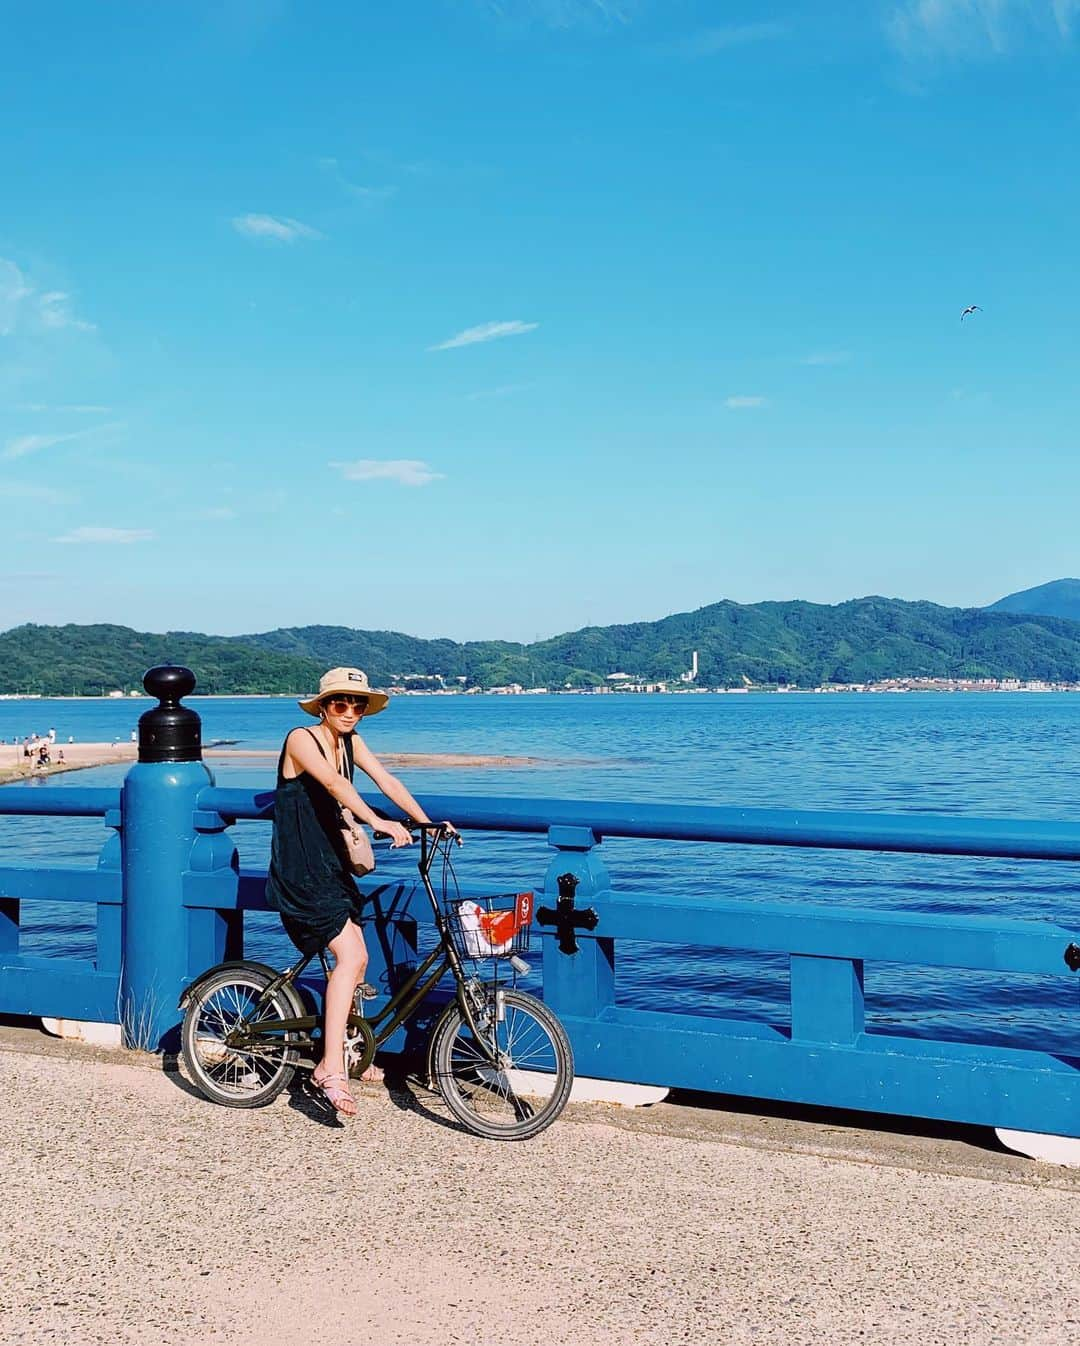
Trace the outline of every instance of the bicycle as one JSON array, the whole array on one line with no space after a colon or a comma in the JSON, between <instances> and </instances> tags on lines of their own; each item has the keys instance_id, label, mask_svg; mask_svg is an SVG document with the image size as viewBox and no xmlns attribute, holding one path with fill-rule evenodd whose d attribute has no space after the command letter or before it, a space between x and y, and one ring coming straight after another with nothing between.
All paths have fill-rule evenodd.
<instances>
[{"instance_id":1,"label":"bicycle","mask_svg":"<svg viewBox=\"0 0 1080 1346\"><path fill-rule=\"evenodd\" d=\"M378 1050L416 1011L448 972L456 989L431 1030L427 1048L427 1072L454 1117L474 1134L490 1139L523 1140L539 1134L563 1112L573 1083L573 1053L563 1026L544 1002L516 988L516 977L530 971L520 955L528 950L533 901L532 893L499 894L474 900L460 897L450 858L451 844L461 839L441 824L419 827L421 850L418 870L433 911L439 941L372 1018L365 1016L359 991L346 1030L346 1069L362 1074ZM283 971L249 960L226 962L206 971L183 993L182 1058L191 1079L209 1100L230 1107L266 1106L288 1086L298 1068L312 1068L314 1060L301 1063L300 1054L319 1047L313 1033L321 1018L308 1011L296 982L315 954L308 954ZM439 897L430 879L433 865L440 854L444 863ZM327 975L326 949L317 954ZM516 975L507 986L505 965Z\"/></svg>"}]
</instances>

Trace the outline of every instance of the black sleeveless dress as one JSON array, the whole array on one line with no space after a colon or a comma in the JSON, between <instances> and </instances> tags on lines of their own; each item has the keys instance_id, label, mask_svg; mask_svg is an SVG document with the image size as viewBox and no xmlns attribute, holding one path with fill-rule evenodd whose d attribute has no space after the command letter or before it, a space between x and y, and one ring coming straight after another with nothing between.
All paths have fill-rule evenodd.
<instances>
[{"instance_id":1,"label":"black sleeveless dress","mask_svg":"<svg viewBox=\"0 0 1080 1346\"><path fill-rule=\"evenodd\" d=\"M340 833L340 805L322 785L306 772L288 780L282 773L286 748L284 744L278 764L270 866L265 892L268 906L280 913L285 932L301 953L316 953L340 934L348 920L360 925L363 900L349 869ZM351 736L344 739L349 780L354 775Z\"/></svg>"}]
</instances>

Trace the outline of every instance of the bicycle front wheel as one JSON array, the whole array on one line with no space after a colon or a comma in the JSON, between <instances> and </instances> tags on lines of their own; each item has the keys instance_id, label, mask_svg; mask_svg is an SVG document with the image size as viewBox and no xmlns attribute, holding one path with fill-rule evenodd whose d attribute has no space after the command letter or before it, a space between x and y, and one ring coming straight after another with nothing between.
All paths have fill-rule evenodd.
<instances>
[{"instance_id":1,"label":"bicycle front wheel","mask_svg":"<svg viewBox=\"0 0 1080 1346\"><path fill-rule=\"evenodd\" d=\"M273 976L270 970L253 966L223 969L209 978L193 994L188 1003L181 1030L182 1060L193 1081L208 1099L224 1106L247 1108L267 1105L288 1085L295 1071L297 1049L290 1044L297 1035L281 1030L261 1030L261 1024L304 1017L304 1007L290 986L280 986L265 1005L256 1009ZM248 1046L228 1047L227 1037L243 1023L247 1030Z\"/></svg>"},{"instance_id":2,"label":"bicycle front wheel","mask_svg":"<svg viewBox=\"0 0 1080 1346\"><path fill-rule=\"evenodd\" d=\"M521 1140L533 1137L555 1121L567 1103L573 1081L573 1054L567 1035L556 1017L540 1000L520 991L489 992L480 1015L476 1015L477 1034L470 1028L457 1003L449 1006L436 1028L432 1046L432 1060L436 1083L451 1113L471 1131L488 1139Z\"/></svg>"}]
</instances>

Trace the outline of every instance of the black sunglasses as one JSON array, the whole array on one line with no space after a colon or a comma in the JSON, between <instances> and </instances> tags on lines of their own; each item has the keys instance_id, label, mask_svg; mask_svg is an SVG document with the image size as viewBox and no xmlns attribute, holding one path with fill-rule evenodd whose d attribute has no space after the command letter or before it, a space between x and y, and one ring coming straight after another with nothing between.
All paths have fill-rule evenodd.
<instances>
[{"instance_id":1,"label":"black sunglasses","mask_svg":"<svg viewBox=\"0 0 1080 1346\"><path fill-rule=\"evenodd\" d=\"M341 695L326 699L322 704L333 714L341 715L352 709L361 714L366 710L368 702L367 698L348 695Z\"/></svg>"}]
</instances>

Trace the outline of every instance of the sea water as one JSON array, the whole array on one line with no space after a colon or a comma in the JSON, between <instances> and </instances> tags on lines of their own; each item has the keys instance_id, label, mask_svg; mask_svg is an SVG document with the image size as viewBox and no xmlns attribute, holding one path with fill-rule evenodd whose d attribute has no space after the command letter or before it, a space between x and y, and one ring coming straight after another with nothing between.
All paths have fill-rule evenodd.
<instances>
[{"instance_id":1,"label":"sea water","mask_svg":"<svg viewBox=\"0 0 1080 1346\"><path fill-rule=\"evenodd\" d=\"M414 768L398 772L416 795L505 796L1070 820L1080 814L1076 783L1080 744L1080 694L764 694L400 697L362 728L374 752L445 753L533 758L529 765ZM616 889L647 894L673 893L746 902L812 902L885 911L1019 916L1080 929L1077 867L1073 864L609 839L600 848ZM1076 1055L1080 1031L1080 980L1073 974L1038 977L872 963L865 973L868 1029L1030 1047ZM783 1026L788 1022L787 958L694 946L618 943L617 996L625 1004L748 1018ZM0 764L17 760L14 739L55 728L58 742L127 740L149 700L0 700ZM0 863L93 864L106 835L100 819L0 818ZM289 698L194 698L189 702L202 715L204 743L236 739L235 749L277 749L288 729L306 718ZM505 888L540 885L551 853L542 837L470 833L457 861L461 881ZM92 910L27 902L23 909L23 947L38 953L93 956ZM219 785L272 789L274 759L209 759ZM272 913L249 913L246 919L248 953L279 963L291 953ZM233 830L244 865L266 864L270 825L240 823ZM117 786L126 768L110 766L52 777L49 786ZM391 873L405 873L412 860L399 853L379 863Z\"/></svg>"}]
</instances>

